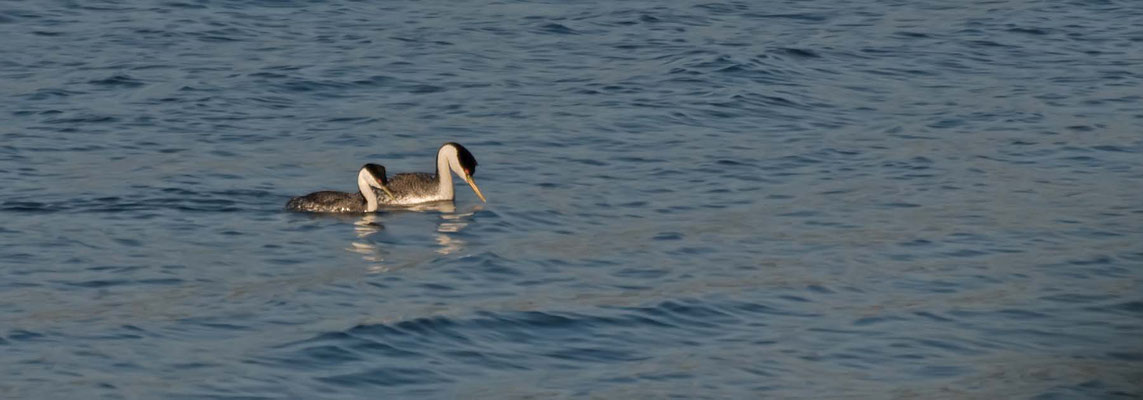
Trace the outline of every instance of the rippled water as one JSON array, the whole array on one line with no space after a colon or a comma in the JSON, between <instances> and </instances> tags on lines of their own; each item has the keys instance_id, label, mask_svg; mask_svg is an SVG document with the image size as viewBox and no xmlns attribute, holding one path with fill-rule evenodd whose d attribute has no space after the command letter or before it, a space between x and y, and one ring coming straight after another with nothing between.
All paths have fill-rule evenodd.
<instances>
[{"instance_id":1,"label":"rippled water","mask_svg":"<svg viewBox=\"0 0 1143 400\"><path fill-rule=\"evenodd\" d=\"M0 2L0 380L1 398L693 398L1128 398L1143 391L1143 7L1136 1L835 2L617 3L223 1ZM460 184L455 206L339 217L284 213L287 198L321 189L352 190L359 165L378 161L393 171L432 170L435 148L447 141L460 141L476 154L486 205Z\"/></svg>"}]
</instances>

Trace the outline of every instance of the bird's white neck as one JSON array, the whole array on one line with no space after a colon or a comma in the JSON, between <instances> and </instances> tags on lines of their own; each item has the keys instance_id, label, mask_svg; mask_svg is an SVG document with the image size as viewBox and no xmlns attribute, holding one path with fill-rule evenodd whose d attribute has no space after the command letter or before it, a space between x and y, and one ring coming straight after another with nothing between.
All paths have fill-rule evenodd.
<instances>
[{"instance_id":1,"label":"bird's white neck","mask_svg":"<svg viewBox=\"0 0 1143 400\"><path fill-rule=\"evenodd\" d=\"M374 178L364 169L359 172L358 179L359 190L366 200L366 212L373 212L377 210L378 206L378 199L369 180Z\"/></svg>"},{"instance_id":2,"label":"bird's white neck","mask_svg":"<svg viewBox=\"0 0 1143 400\"><path fill-rule=\"evenodd\" d=\"M438 196L448 199L453 199L455 194L452 177L452 173L459 173L463 170L460 166L457 154L456 149L451 146L445 146L438 151L437 162L438 188Z\"/></svg>"}]
</instances>

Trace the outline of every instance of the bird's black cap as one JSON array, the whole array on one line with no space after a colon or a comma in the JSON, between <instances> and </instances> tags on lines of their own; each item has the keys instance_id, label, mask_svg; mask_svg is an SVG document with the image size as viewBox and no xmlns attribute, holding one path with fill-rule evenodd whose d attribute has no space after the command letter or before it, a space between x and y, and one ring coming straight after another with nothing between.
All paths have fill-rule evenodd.
<instances>
[{"instance_id":1,"label":"bird's black cap","mask_svg":"<svg viewBox=\"0 0 1143 400\"><path fill-rule=\"evenodd\" d=\"M371 174L378 179L383 186L388 184L385 167L378 164L370 163L364 165L361 169L365 169Z\"/></svg>"},{"instance_id":2,"label":"bird's black cap","mask_svg":"<svg viewBox=\"0 0 1143 400\"><path fill-rule=\"evenodd\" d=\"M475 175L477 164L475 157L463 146L458 143L452 142L448 142L441 147L452 146L457 149L458 160L462 168L466 170L471 175Z\"/></svg>"}]
</instances>

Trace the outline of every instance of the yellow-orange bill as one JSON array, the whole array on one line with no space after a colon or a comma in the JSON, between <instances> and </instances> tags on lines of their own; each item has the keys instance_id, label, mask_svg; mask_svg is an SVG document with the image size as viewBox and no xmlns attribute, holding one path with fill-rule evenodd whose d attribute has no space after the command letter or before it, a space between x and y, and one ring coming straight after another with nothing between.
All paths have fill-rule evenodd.
<instances>
[{"instance_id":1,"label":"yellow-orange bill","mask_svg":"<svg viewBox=\"0 0 1143 400\"><path fill-rule=\"evenodd\" d=\"M395 197L391 191L386 187L384 186L380 186L381 189L388 195L392 198L395 199Z\"/></svg>"},{"instance_id":2,"label":"yellow-orange bill","mask_svg":"<svg viewBox=\"0 0 1143 400\"><path fill-rule=\"evenodd\" d=\"M469 175L465 177L466 181L471 187L477 195L482 201L483 202L487 202L484 196L480 190L475 183L471 175Z\"/></svg>"}]
</instances>

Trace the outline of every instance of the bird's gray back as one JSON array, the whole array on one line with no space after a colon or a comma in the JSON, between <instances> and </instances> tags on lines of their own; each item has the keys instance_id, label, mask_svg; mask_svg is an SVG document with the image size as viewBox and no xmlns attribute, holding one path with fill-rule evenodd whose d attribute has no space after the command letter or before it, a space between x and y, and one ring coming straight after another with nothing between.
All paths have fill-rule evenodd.
<instances>
[{"instance_id":1,"label":"bird's gray back","mask_svg":"<svg viewBox=\"0 0 1143 400\"><path fill-rule=\"evenodd\" d=\"M364 197L361 193L350 193L331 191L321 191L302 196L293 198L287 203L286 208L290 210L310 212L361 212L365 211L366 201Z\"/></svg>"},{"instance_id":2,"label":"bird's gray back","mask_svg":"<svg viewBox=\"0 0 1143 400\"><path fill-rule=\"evenodd\" d=\"M439 188L439 185L435 175L428 173L398 173L388 179L388 188L396 194L403 196L420 196L436 194Z\"/></svg>"}]
</instances>

